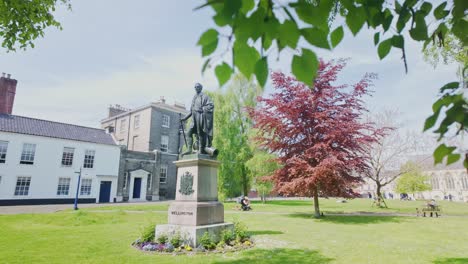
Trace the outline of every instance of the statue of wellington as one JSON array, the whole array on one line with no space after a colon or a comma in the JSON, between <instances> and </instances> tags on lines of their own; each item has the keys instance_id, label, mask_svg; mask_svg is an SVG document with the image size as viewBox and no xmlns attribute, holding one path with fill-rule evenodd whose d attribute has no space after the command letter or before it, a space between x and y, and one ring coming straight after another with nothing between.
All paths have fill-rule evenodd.
<instances>
[{"instance_id":1,"label":"statue of wellington","mask_svg":"<svg viewBox=\"0 0 468 264\"><path fill-rule=\"evenodd\" d=\"M185 117L181 118L181 121L185 121L191 117L192 117L191 125L186 134L187 142L187 151L181 155L185 155L193 153L193 149L196 149L199 154L208 154L212 156L216 156L218 152L216 149L212 148L213 130L213 119L214 105L210 97L203 93L202 92L203 87L200 83L196 83L194 88L196 92L192 100L190 111ZM193 144L193 136L195 135L198 143L194 148Z\"/></svg>"}]
</instances>

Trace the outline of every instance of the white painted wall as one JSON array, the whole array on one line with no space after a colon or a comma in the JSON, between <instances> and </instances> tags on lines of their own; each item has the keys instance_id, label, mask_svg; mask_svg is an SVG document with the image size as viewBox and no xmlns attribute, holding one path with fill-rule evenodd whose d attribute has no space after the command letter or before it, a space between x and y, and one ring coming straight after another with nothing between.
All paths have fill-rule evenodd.
<instances>
[{"instance_id":1,"label":"white painted wall","mask_svg":"<svg viewBox=\"0 0 468 264\"><path fill-rule=\"evenodd\" d=\"M82 168L82 178L89 178L93 179L90 196L80 196L80 198L99 198L99 189L101 179L112 180L111 193L111 202L116 197L117 183L120 154L120 148L116 145L108 145L77 141L45 137L13 133L0 132L0 141L9 141L6 159L6 163L0 165L0 175L2 179L0 183L0 199L35 199L58 198L74 198L75 196L78 176L77 172L83 164L86 149L95 150L94 168L90 169ZM28 196L14 196L16 181L18 176L31 176L31 184ZM33 165L20 164L20 159L23 146L23 143L27 143L36 144L36 151ZM72 167L65 167L61 165L62 155L64 147L70 147L75 149L74 154ZM60 177L66 177L71 178L69 195L57 195L57 186Z\"/></svg>"}]
</instances>

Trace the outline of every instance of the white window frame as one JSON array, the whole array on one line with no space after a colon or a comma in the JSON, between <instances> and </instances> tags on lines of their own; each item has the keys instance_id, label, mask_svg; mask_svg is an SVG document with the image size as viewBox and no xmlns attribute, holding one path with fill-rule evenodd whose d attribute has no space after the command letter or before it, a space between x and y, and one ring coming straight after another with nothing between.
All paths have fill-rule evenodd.
<instances>
[{"instance_id":1,"label":"white window frame","mask_svg":"<svg viewBox=\"0 0 468 264\"><path fill-rule=\"evenodd\" d=\"M57 196L68 196L70 193L71 178L67 177L60 177L58 181L57 188L57 193L56 191Z\"/></svg>"},{"instance_id":2,"label":"white window frame","mask_svg":"<svg viewBox=\"0 0 468 264\"><path fill-rule=\"evenodd\" d=\"M150 190L152 186L152 175L153 174L149 173L147 175L147 189Z\"/></svg>"},{"instance_id":3,"label":"white window frame","mask_svg":"<svg viewBox=\"0 0 468 264\"><path fill-rule=\"evenodd\" d=\"M29 196L29 192L31 184L31 177L29 176L19 176L16 178L17 180L15 185L14 196ZM19 184L20 182L20 186Z\"/></svg>"},{"instance_id":4,"label":"white window frame","mask_svg":"<svg viewBox=\"0 0 468 264\"><path fill-rule=\"evenodd\" d=\"M91 150L87 149L89 150L85 150L85 154L83 164L83 168L89 169L93 169L94 168L94 164L96 151L95 150Z\"/></svg>"},{"instance_id":5,"label":"white window frame","mask_svg":"<svg viewBox=\"0 0 468 264\"><path fill-rule=\"evenodd\" d=\"M140 115L138 114L139 115L135 115L134 118L134 128L136 129L140 127Z\"/></svg>"},{"instance_id":6,"label":"white window frame","mask_svg":"<svg viewBox=\"0 0 468 264\"><path fill-rule=\"evenodd\" d=\"M6 160L8 148L8 141L0 141L0 164L2 164L6 163Z\"/></svg>"},{"instance_id":7,"label":"white window frame","mask_svg":"<svg viewBox=\"0 0 468 264\"><path fill-rule=\"evenodd\" d=\"M126 132L127 130L127 125L126 123L127 119L125 118L120 120L120 125L119 132L122 133Z\"/></svg>"},{"instance_id":8,"label":"white window frame","mask_svg":"<svg viewBox=\"0 0 468 264\"><path fill-rule=\"evenodd\" d=\"M160 183L167 183L167 177L168 165L166 164L162 164L160 168L160 178L159 176Z\"/></svg>"},{"instance_id":9,"label":"white window frame","mask_svg":"<svg viewBox=\"0 0 468 264\"><path fill-rule=\"evenodd\" d=\"M73 165L74 153L75 149L70 147L64 147L63 150L62 155L61 166L66 167L70 167Z\"/></svg>"},{"instance_id":10,"label":"white window frame","mask_svg":"<svg viewBox=\"0 0 468 264\"><path fill-rule=\"evenodd\" d=\"M468 190L468 176L464 176L461 178L462 184L462 189L467 190Z\"/></svg>"},{"instance_id":11,"label":"white window frame","mask_svg":"<svg viewBox=\"0 0 468 264\"><path fill-rule=\"evenodd\" d=\"M91 195L92 185L92 179L90 178L85 178L81 180L80 189L80 195L85 196L89 196Z\"/></svg>"},{"instance_id":12,"label":"white window frame","mask_svg":"<svg viewBox=\"0 0 468 264\"><path fill-rule=\"evenodd\" d=\"M121 188L125 189L127 188L128 174L127 172L124 172L123 187Z\"/></svg>"},{"instance_id":13,"label":"white window frame","mask_svg":"<svg viewBox=\"0 0 468 264\"><path fill-rule=\"evenodd\" d=\"M28 143L23 143L23 146L20 158L20 164L29 165L33 165L34 163L36 148L36 144Z\"/></svg>"},{"instance_id":14,"label":"white window frame","mask_svg":"<svg viewBox=\"0 0 468 264\"><path fill-rule=\"evenodd\" d=\"M162 127L164 127L169 128L170 126L170 116L165 114L163 114L162 117Z\"/></svg>"},{"instance_id":15,"label":"white window frame","mask_svg":"<svg viewBox=\"0 0 468 264\"><path fill-rule=\"evenodd\" d=\"M168 152L169 148L168 150L169 144L169 136L167 135L163 135L161 136L160 151L163 152Z\"/></svg>"}]
</instances>

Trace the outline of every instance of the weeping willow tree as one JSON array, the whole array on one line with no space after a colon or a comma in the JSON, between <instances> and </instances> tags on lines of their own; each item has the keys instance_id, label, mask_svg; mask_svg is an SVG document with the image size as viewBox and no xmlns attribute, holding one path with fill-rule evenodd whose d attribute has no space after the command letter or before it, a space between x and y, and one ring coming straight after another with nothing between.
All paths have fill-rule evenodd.
<instances>
[{"instance_id":1,"label":"weeping willow tree","mask_svg":"<svg viewBox=\"0 0 468 264\"><path fill-rule=\"evenodd\" d=\"M262 89L253 79L249 80L240 75L236 75L226 87L215 92L209 93L213 100L215 105L214 126L215 131L214 134L213 144L219 151L218 159L221 163L218 173L218 190L220 199L224 199L228 197L235 197L241 194L248 194L252 181L250 174L246 166L246 162L253 157L253 152L249 144L249 134L252 128L252 121L249 117L247 111L247 107L255 107L256 103L256 97L262 93Z\"/></svg>"}]
</instances>

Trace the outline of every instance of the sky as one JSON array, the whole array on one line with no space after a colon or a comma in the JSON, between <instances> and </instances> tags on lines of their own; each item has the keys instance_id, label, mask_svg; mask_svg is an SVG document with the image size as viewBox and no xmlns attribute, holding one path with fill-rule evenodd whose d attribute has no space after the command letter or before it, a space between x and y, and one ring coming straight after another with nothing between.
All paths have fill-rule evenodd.
<instances>
[{"instance_id":1,"label":"sky","mask_svg":"<svg viewBox=\"0 0 468 264\"><path fill-rule=\"evenodd\" d=\"M202 83L207 90L218 90L217 82L211 69L201 76L202 59L200 47L196 46L199 36L214 25L210 8L192 11L204 1L175 0L171 1L152 0L126 1L122 0L72 1L72 12L61 7L56 14L64 29L48 29L44 37L35 41L35 48L24 51L10 52L0 49L0 72L10 73L18 82L13 114L99 128L101 119L106 117L109 104L119 104L125 107L134 108L159 100L162 95L170 104L176 100L188 105L194 92L193 87L196 82ZM431 107L437 96L438 89L446 83L457 80L456 65L440 65L435 69L423 60L420 45L410 41L406 42L409 73L405 73L400 50L393 49L387 58L380 61L373 43L373 34L364 29L354 38L348 30L342 43L332 51L314 49L323 59L351 58L340 79L342 83L355 83L367 72L377 73L379 77L375 82L373 96L365 99L371 113L388 109L398 110L401 114L399 118L408 130L421 131L425 120L432 112ZM287 49L276 62L276 55L270 58L269 65L271 69L291 73L288 62L295 52ZM269 81L266 88L267 95L273 91Z\"/></svg>"}]
</instances>

